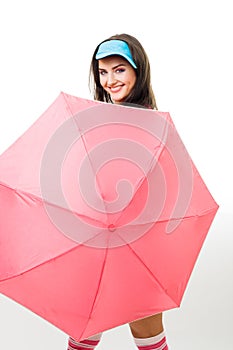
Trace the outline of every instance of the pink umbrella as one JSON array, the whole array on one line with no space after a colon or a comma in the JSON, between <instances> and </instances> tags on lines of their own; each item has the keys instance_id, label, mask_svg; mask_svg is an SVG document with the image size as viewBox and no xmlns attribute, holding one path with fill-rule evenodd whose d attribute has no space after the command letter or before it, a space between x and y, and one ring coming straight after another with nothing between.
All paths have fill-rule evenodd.
<instances>
[{"instance_id":1,"label":"pink umbrella","mask_svg":"<svg viewBox=\"0 0 233 350\"><path fill-rule=\"evenodd\" d=\"M180 138L168 113L145 109L95 102L61 93L55 101L39 119L9 148L0 156L0 292L28 308L76 339L80 340L107 329L179 306L198 255L218 208L192 161Z\"/></svg>"}]
</instances>

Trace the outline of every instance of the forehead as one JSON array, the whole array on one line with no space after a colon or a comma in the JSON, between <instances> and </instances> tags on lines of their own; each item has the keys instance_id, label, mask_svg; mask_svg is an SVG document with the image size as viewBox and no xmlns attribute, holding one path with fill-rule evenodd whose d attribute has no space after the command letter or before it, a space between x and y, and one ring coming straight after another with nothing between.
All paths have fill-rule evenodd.
<instances>
[{"instance_id":1,"label":"forehead","mask_svg":"<svg viewBox=\"0 0 233 350\"><path fill-rule=\"evenodd\" d=\"M109 56L99 60L99 66L100 70L101 68L105 69L107 68L109 69L121 64L126 66L130 66L130 65L127 60L122 57L117 55L112 55L114 56Z\"/></svg>"}]
</instances>

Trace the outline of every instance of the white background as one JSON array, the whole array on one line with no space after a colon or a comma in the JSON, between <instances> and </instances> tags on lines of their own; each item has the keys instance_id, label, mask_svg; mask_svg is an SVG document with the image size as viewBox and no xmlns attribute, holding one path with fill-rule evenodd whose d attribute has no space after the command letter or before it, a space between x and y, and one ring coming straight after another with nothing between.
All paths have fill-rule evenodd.
<instances>
[{"instance_id":1,"label":"white background","mask_svg":"<svg viewBox=\"0 0 233 350\"><path fill-rule=\"evenodd\" d=\"M113 34L125 32L137 37L146 50L151 62L153 88L155 92L159 109L170 112L174 122L198 169L220 208L205 242L186 291L181 308L165 312L164 319L168 341L172 350L233 349L232 327L233 323L233 259L232 248L233 244L232 167L232 156L233 142L231 121L233 116L232 102L233 88L233 60L232 39L233 27L231 1L202 0L191 1L186 0L101 1L79 0L1 1L0 9L0 154L35 121L62 91L85 98L91 98L88 89L88 77L90 61L94 50L98 43ZM53 326L3 296L0 296L0 349L66 350L67 336ZM98 349L113 350L119 349L124 350L136 349L127 325L106 332Z\"/></svg>"}]
</instances>

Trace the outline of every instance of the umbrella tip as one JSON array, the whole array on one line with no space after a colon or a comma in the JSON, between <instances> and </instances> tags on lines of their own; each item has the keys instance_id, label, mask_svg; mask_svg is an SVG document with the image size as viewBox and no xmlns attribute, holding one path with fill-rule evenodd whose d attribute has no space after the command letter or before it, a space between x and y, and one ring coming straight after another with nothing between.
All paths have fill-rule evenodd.
<instances>
[{"instance_id":1,"label":"umbrella tip","mask_svg":"<svg viewBox=\"0 0 233 350\"><path fill-rule=\"evenodd\" d=\"M110 224L108 225L108 229L110 232L114 232L116 230L116 226L114 224Z\"/></svg>"}]
</instances>

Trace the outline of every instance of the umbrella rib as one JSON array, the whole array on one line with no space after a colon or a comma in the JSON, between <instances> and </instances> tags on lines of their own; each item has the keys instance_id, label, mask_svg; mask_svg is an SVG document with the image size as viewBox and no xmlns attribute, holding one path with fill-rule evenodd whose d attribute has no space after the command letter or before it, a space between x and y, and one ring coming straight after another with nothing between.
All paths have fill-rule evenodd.
<instances>
[{"instance_id":1,"label":"umbrella rib","mask_svg":"<svg viewBox=\"0 0 233 350\"><path fill-rule=\"evenodd\" d=\"M30 268L25 271L21 272L20 274L18 273L15 275L2 279L0 279L0 283L9 280L13 279L28 273L34 269L35 269L44 265L45 263L46 265L49 261L58 259L81 247L82 246L83 246L89 241L93 240L93 237L92 237L81 243L77 243L77 245L64 252L63 252L56 256L42 262L38 265L34 266ZM95 239L98 235L102 234L102 230L95 235ZM71 238L70 240L72 240Z\"/></svg>"},{"instance_id":2,"label":"umbrella rib","mask_svg":"<svg viewBox=\"0 0 233 350\"><path fill-rule=\"evenodd\" d=\"M160 287L172 301L173 302L177 305L177 301L176 301L168 294L166 289L165 289L161 283L154 275L150 270L143 260L142 259L136 252L128 242L123 239L124 238L118 235L122 240L126 244L136 257L142 264L147 271L152 277Z\"/></svg>"},{"instance_id":3,"label":"umbrella rib","mask_svg":"<svg viewBox=\"0 0 233 350\"><path fill-rule=\"evenodd\" d=\"M88 326L89 321L91 318L92 312L93 312L100 289L101 284L103 279L104 270L106 265L107 256L108 254L109 246L107 243L106 247L104 259L103 264L101 270L99 281L97 286L95 295L94 297L92 306L87 319L86 327L84 328L82 333L80 337L80 339L86 330ZM108 237L108 241L109 243L109 239Z\"/></svg>"},{"instance_id":4,"label":"umbrella rib","mask_svg":"<svg viewBox=\"0 0 233 350\"><path fill-rule=\"evenodd\" d=\"M60 254L55 257L54 257L42 262L38 265L34 266L27 270L17 274L0 280L0 282L4 282L18 277L26 274L37 268L42 266L48 263L49 261L58 259L63 256L70 253L71 252L76 249L80 247L83 244L79 244L78 246L73 247L67 251L64 252Z\"/></svg>"},{"instance_id":5,"label":"umbrella rib","mask_svg":"<svg viewBox=\"0 0 233 350\"><path fill-rule=\"evenodd\" d=\"M103 225L102 221L100 221L96 219L90 218L90 217L83 214L77 213L79 212L71 211L70 209L60 206L59 205L48 201L32 193L30 193L20 189L14 188L0 181L0 186L2 186L14 192L27 204L29 204L28 203L23 196L23 195L28 198L35 202L38 201L38 202L43 204L47 203L49 205L60 209L66 211L71 212L79 217L88 218L90 221L90 219L94 222L99 224L101 228Z\"/></svg>"},{"instance_id":6,"label":"umbrella rib","mask_svg":"<svg viewBox=\"0 0 233 350\"><path fill-rule=\"evenodd\" d=\"M86 154L88 158L94 175L96 179L96 183L97 183L99 189L99 193L102 194L101 192L101 188L99 183L97 175L94 170L93 165L91 161L91 158L89 157L89 153L86 147L85 141L84 141L85 139L83 135L84 135L81 131L78 125L77 121L76 120L75 124L77 127L80 134L81 139L84 147L86 151ZM68 109L69 109L70 113L72 117L74 116L69 104L68 103L64 94L63 93L63 97ZM106 207L105 201L104 201L102 196L101 196L103 204L105 209L105 213L107 216L108 218L108 213Z\"/></svg>"},{"instance_id":7,"label":"umbrella rib","mask_svg":"<svg viewBox=\"0 0 233 350\"><path fill-rule=\"evenodd\" d=\"M147 177L151 170L154 165L154 160L156 157L157 155L157 159L156 163L158 163L160 158L165 144L165 140L167 128L168 128L167 123L165 123L165 124L159 146L155 147L154 153L149 165L147 171L146 175L143 177L141 177L137 184L137 188L134 195L131 199L128 204L122 211L120 216L118 217L117 222L119 221L125 211L129 206L133 200L136 194L140 189L144 182L147 181Z\"/></svg>"},{"instance_id":8,"label":"umbrella rib","mask_svg":"<svg viewBox=\"0 0 233 350\"><path fill-rule=\"evenodd\" d=\"M151 224L161 223L173 221L180 220L184 220L196 217L201 217L207 215L212 212L217 210L218 207L216 206L211 207L213 208L209 208L201 212L196 214L183 217L166 218L164 219L153 221L149 221L141 223L133 223L132 221L131 225L126 225L129 226L141 226Z\"/></svg>"}]
</instances>

